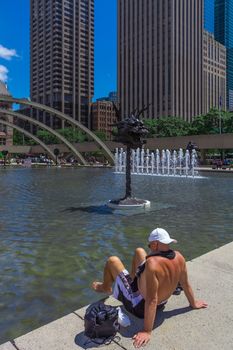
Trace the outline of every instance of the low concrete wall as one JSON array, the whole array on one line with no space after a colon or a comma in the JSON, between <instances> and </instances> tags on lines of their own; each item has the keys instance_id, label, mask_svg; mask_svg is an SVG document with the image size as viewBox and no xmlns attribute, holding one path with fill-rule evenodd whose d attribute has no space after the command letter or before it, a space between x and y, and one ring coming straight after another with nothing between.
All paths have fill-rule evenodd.
<instances>
[{"instance_id":1,"label":"low concrete wall","mask_svg":"<svg viewBox=\"0 0 233 350\"><path fill-rule=\"evenodd\" d=\"M0 152L4 150L8 150L9 154L14 153L29 154L31 150L31 146L0 146Z\"/></svg>"},{"instance_id":2,"label":"low concrete wall","mask_svg":"<svg viewBox=\"0 0 233 350\"><path fill-rule=\"evenodd\" d=\"M199 135L191 136L175 137L157 138L153 138L147 139L147 142L144 148L148 148L152 150L159 149L177 149L181 148L186 149L187 145L189 141L195 142L199 149L203 150L208 149L233 149L233 134L224 134L220 135ZM14 146L8 147L4 146L0 146L0 150L7 149L11 153L29 153L36 154L45 153L41 146L37 145L35 146ZM76 143L75 146L79 152L92 152L100 150L100 146L93 142L85 142L81 143ZM121 144L116 142L110 141L106 141L105 143L112 152L117 148L125 147ZM63 143L58 145L48 145L52 150L58 147L61 153L70 153L70 151Z\"/></svg>"}]
</instances>

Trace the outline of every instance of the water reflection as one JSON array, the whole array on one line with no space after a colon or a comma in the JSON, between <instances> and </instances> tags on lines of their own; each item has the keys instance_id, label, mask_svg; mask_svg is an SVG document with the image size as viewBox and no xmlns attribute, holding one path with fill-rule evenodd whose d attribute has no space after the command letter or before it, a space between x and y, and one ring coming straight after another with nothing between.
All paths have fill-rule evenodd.
<instances>
[{"instance_id":1,"label":"water reflection","mask_svg":"<svg viewBox=\"0 0 233 350\"><path fill-rule=\"evenodd\" d=\"M111 170L97 169L6 169L0 172L0 233L1 237L0 254L1 275L0 280L0 343L29 331L34 328L64 315L98 298L90 288L91 280L102 277L103 264L107 255L119 255L129 267L133 251L138 246L146 246L146 240L149 232L155 227L165 227L179 242L177 248L181 250L188 259L193 258L232 240L233 200L232 201L233 181L232 176L212 176L207 179L183 179L143 177L133 177L134 194L140 198L146 198L152 202L151 210L139 212L128 211L124 213L114 211L106 206L107 200L121 197L124 192L123 176L113 174Z\"/></svg>"},{"instance_id":2,"label":"water reflection","mask_svg":"<svg viewBox=\"0 0 233 350\"><path fill-rule=\"evenodd\" d=\"M114 213L114 211L106 205L99 205L101 206L96 206L78 207L71 207L64 210L64 212L71 212L71 213L79 211L81 212L90 213L96 213L102 215L113 215Z\"/></svg>"}]
</instances>

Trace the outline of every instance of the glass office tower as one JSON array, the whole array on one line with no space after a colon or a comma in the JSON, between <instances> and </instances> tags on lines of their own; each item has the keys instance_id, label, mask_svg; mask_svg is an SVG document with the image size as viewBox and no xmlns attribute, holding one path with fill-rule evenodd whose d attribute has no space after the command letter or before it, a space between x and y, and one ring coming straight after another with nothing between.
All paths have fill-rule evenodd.
<instances>
[{"instance_id":1,"label":"glass office tower","mask_svg":"<svg viewBox=\"0 0 233 350\"><path fill-rule=\"evenodd\" d=\"M233 112L233 0L215 0L215 39L224 45L227 49L227 108Z\"/></svg>"},{"instance_id":2,"label":"glass office tower","mask_svg":"<svg viewBox=\"0 0 233 350\"><path fill-rule=\"evenodd\" d=\"M209 32L214 33L214 0L205 0L204 3L204 26L205 30Z\"/></svg>"}]
</instances>

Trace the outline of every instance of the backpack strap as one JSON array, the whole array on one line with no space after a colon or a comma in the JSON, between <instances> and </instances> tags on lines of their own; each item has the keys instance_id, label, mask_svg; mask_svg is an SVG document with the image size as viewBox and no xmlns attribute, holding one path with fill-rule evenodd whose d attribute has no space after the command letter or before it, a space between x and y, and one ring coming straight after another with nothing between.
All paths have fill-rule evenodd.
<instances>
[{"instance_id":1,"label":"backpack strap","mask_svg":"<svg viewBox=\"0 0 233 350\"><path fill-rule=\"evenodd\" d=\"M116 335L106 338L100 339L102 338L89 339L82 345L84 346L86 350L89 347L85 347L88 345L92 343L96 344L97 345L110 345L113 341L117 343L121 340L120 336L117 336Z\"/></svg>"}]
</instances>

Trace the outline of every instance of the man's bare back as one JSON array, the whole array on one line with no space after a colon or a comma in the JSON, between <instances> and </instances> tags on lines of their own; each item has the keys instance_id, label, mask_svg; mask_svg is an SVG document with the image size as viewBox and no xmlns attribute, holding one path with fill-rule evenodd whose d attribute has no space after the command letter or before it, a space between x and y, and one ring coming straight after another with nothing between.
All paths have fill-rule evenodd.
<instances>
[{"instance_id":1,"label":"man's bare back","mask_svg":"<svg viewBox=\"0 0 233 350\"><path fill-rule=\"evenodd\" d=\"M140 292L146 300L147 291L146 274L149 263L151 268L155 275L158 281L158 304L168 299L173 293L177 286L178 282L180 282L181 276L183 272L184 274L185 268L185 260L183 256L177 251L175 253L175 258L171 260L160 256L152 256L147 259L145 270L141 275L138 281L138 287ZM150 260L150 263L147 261Z\"/></svg>"}]
</instances>

